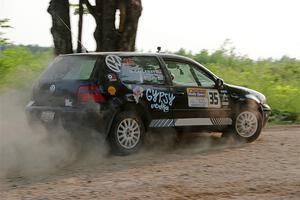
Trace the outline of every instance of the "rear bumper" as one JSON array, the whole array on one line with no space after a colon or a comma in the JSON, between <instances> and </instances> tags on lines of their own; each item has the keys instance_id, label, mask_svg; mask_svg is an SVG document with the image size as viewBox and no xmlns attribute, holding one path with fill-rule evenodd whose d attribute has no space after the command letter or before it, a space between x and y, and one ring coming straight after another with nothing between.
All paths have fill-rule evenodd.
<instances>
[{"instance_id":1,"label":"rear bumper","mask_svg":"<svg viewBox=\"0 0 300 200\"><path fill-rule=\"evenodd\" d=\"M266 104L262 104L261 109L262 107L263 122L263 127L265 126L271 114L271 108L270 106Z\"/></svg>"},{"instance_id":2,"label":"rear bumper","mask_svg":"<svg viewBox=\"0 0 300 200\"><path fill-rule=\"evenodd\" d=\"M114 112L110 109L106 109L104 106L96 105L91 106L91 105L84 106L78 107L60 107L40 106L34 105L34 102L29 102L25 109L25 114L26 112L27 119L30 124L35 123L41 123L50 128L59 124L63 125L63 127L69 130L74 131L78 130L81 128L89 128L97 131L106 135L109 132L110 126L114 116ZM54 113L54 116L52 120L45 120L41 117L43 112Z\"/></svg>"}]
</instances>

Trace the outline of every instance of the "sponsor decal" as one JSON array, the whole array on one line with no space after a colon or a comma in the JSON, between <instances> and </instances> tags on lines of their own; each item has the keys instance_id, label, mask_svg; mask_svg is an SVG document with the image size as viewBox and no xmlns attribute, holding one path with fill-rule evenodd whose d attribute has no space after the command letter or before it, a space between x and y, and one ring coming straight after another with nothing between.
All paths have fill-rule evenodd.
<instances>
[{"instance_id":1,"label":"sponsor decal","mask_svg":"<svg viewBox=\"0 0 300 200\"><path fill-rule=\"evenodd\" d=\"M105 62L108 68L114 72L119 73L121 70L122 62L122 58L118 57L120 56L112 55L108 55L107 57L106 55Z\"/></svg>"},{"instance_id":2,"label":"sponsor decal","mask_svg":"<svg viewBox=\"0 0 300 200\"><path fill-rule=\"evenodd\" d=\"M188 103L189 107L208 107L208 100L207 89L193 88L187 88Z\"/></svg>"},{"instance_id":3,"label":"sponsor decal","mask_svg":"<svg viewBox=\"0 0 300 200\"><path fill-rule=\"evenodd\" d=\"M125 58L122 60L122 64L129 65L136 65L136 64L133 58Z\"/></svg>"},{"instance_id":4,"label":"sponsor decal","mask_svg":"<svg viewBox=\"0 0 300 200\"><path fill-rule=\"evenodd\" d=\"M221 94L221 97L222 101L221 99L222 103L221 104L225 106L228 106L229 105L229 101L228 96L227 94Z\"/></svg>"},{"instance_id":5,"label":"sponsor decal","mask_svg":"<svg viewBox=\"0 0 300 200\"><path fill-rule=\"evenodd\" d=\"M137 68L130 69L130 72L135 73L142 73L156 75L161 75L162 73L160 69L151 70L147 69L138 68Z\"/></svg>"},{"instance_id":6,"label":"sponsor decal","mask_svg":"<svg viewBox=\"0 0 300 200\"><path fill-rule=\"evenodd\" d=\"M65 106L70 107L72 107L72 101L70 99L66 98L65 99Z\"/></svg>"},{"instance_id":7,"label":"sponsor decal","mask_svg":"<svg viewBox=\"0 0 300 200\"><path fill-rule=\"evenodd\" d=\"M105 77L110 81L117 81L117 75L113 73L111 74L109 74Z\"/></svg>"},{"instance_id":8,"label":"sponsor decal","mask_svg":"<svg viewBox=\"0 0 300 200\"><path fill-rule=\"evenodd\" d=\"M115 96L116 95L116 91L117 91L115 87L113 86L109 86L107 90L110 95Z\"/></svg>"},{"instance_id":9,"label":"sponsor decal","mask_svg":"<svg viewBox=\"0 0 300 200\"><path fill-rule=\"evenodd\" d=\"M145 90L141 87L139 86L135 86L137 87L134 87L133 92L133 96L136 103L139 103L140 98L144 97L143 96L143 91Z\"/></svg>"},{"instance_id":10,"label":"sponsor decal","mask_svg":"<svg viewBox=\"0 0 300 200\"><path fill-rule=\"evenodd\" d=\"M151 110L152 109L156 109L160 110L164 112L169 112L169 109L172 105L175 98L175 96L171 93L157 90L148 88L146 91L146 98L150 103Z\"/></svg>"},{"instance_id":11,"label":"sponsor decal","mask_svg":"<svg viewBox=\"0 0 300 200\"><path fill-rule=\"evenodd\" d=\"M194 88L187 88L188 104L189 107L208 108L219 108L221 107L220 98L218 90L214 89L210 89Z\"/></svg>"},{"instance_id":12,"label":"sponsor decal","mask_svg":"<svg viewBox=\"0 0 300 200\"><path fill-rule=\"evenodd\" d=\"M133 88L131 84L125 84L128 89L132 90L132 88Z\"/></svg>"}]
</instances>

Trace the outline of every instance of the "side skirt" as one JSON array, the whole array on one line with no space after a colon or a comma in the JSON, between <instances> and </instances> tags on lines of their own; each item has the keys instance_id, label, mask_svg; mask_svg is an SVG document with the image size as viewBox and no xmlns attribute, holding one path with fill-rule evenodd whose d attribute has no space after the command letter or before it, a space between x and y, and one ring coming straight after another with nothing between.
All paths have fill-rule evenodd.
<instances>
[{"instance_id":1,"label":"side skirt","mask_svg":"<svg viewBox=\"0 0 300 200\"><path fill-rule=\"evenodd\" d=\"M177 119L155 119L150 122L149 127L152 128L171 127L190 126L218 126L231 125L232 123L232 119L230 118L181 118Z\"/></svg>"}]
</instances>

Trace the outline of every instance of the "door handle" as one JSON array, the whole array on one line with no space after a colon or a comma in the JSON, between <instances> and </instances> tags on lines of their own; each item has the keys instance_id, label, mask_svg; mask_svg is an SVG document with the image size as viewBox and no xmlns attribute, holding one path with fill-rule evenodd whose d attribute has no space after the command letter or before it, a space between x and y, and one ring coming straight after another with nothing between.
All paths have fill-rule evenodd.
<instances>
[{"instance_id":1,"label":"door handle","mask_svg":"<svg viewBox=\"0 0 300 200\"><path fill-rule=\"evenodd\" d=\"M181 96L185 95L185 92L181 91L177 91L179 92L175 92L175 95L180 95Z\"/></svg>"}]
</instances>

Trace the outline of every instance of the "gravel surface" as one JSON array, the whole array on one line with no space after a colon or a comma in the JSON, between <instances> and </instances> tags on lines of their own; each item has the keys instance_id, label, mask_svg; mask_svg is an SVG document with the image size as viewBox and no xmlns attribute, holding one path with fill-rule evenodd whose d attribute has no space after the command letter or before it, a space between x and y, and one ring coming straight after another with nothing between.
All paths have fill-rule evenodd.
<instances>
[{"instance_id":1,"label":"gravel surface","mask_svg":"<svg viewBox=\"0 0 300 200\"><path fill-rule=\"evenodd\" d=\"M81 148L81 152L72 161L58 165L50 170L42 171L38 173L24 174L15 171L0 178L0 199L33 199L37 200L58 199L158 199L186 200L191 199L237 199L250 200L264 199L268 200L287 199L300 200L300 126L276 126L265 130L256 142L249 144L234 144L230 141L225 141L216 134L210 135L188 135L178 144L173 144L165 138L154 141L138 154L124 157L109 156L103 148L93 148L94 143L85 145Z\"/></svg>"}]
</instances>

